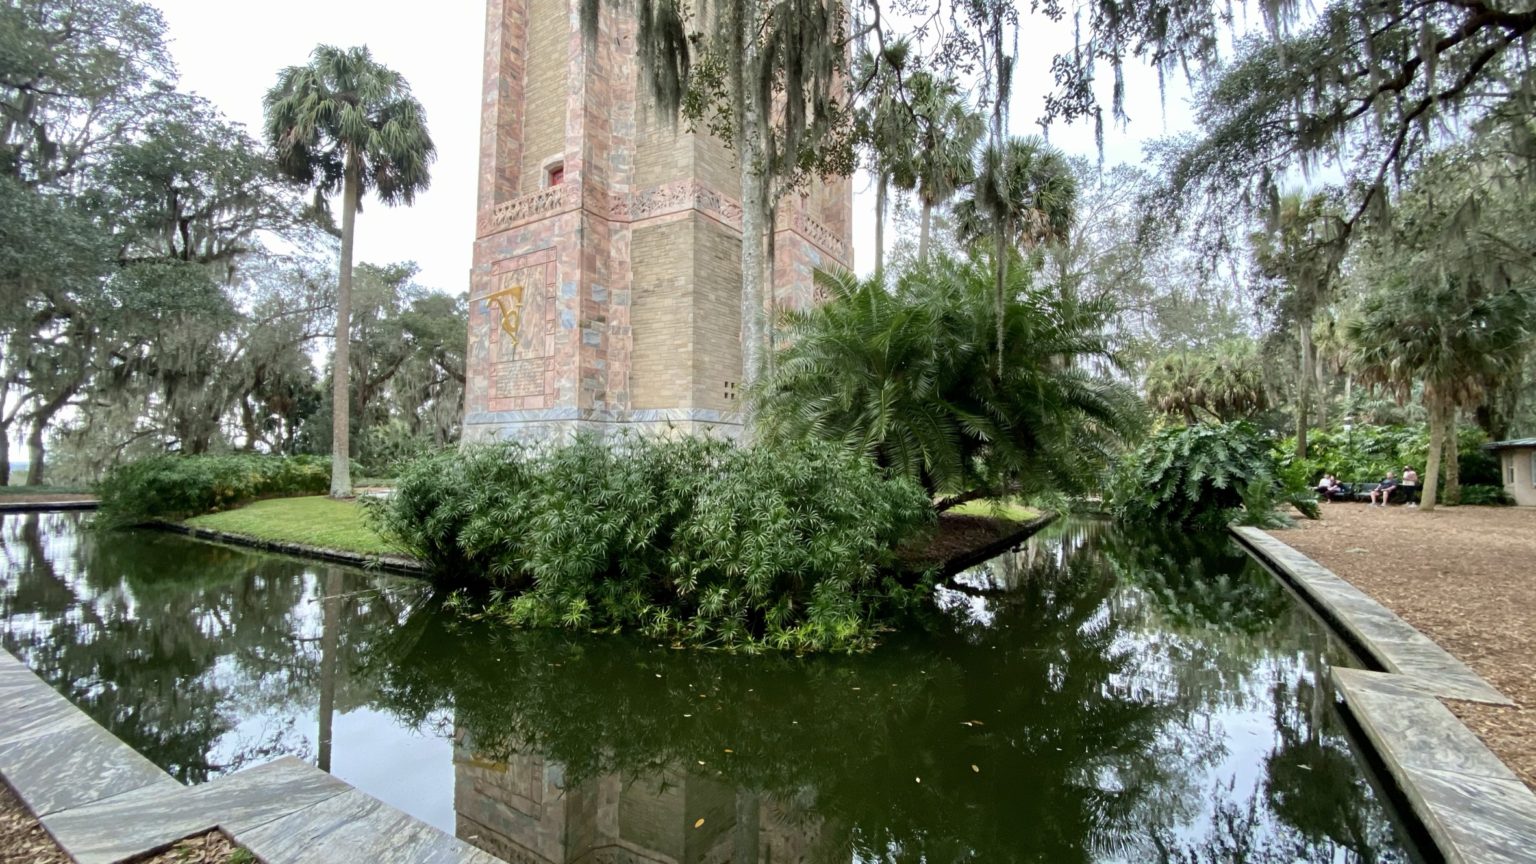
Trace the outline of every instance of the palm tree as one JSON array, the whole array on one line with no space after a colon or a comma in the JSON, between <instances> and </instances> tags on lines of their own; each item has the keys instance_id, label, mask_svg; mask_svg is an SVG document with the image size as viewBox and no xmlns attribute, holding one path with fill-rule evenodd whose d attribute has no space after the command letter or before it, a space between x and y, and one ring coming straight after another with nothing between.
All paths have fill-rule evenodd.
<instances>
[{"instance_id":1,"label":"palm tree","mask_svg":"<svg viewBox=\"0 0 1536 864\"><path fill-rule=\"evenodd\" d=\"M1403 402L1419 382L1429 418L1430 438L1420 509L1428 511L1436 507L1442 458L1457 459L1457 443L1448 431L1453 428L1454 413L1459 406L1476 404L1487 381L1505 378L1533 340L1532 318L1536 313L1536 287L1519 281L1495 287L1465 274L1453 276L1404 267L1363 301L1357 317L1349 322L1345 331L1354 348L1351 364L1364 384L1383 386Z\"/></svg>"},{"instance_id":2,"label":"palm tree","mask_svg":"<svg viewBox=\"0 0 1536 864\"><path fill-rule=\"evenodd\" d=\"M333 363L333 457L331 497L351 495L349 427L349 348L354 224L363 194L372 190L385 205L412 204L417 193L428 189L435 148L427 130L423 108L412 95L408 83L397 73L375 62L366 47L344 49L322 44L313 51L309 65L286 67L264 99L267 141L275 148L279 169L292 180L315 187L317 212L323 212L324 199L339 190L342 195L341 255Z\"/></svg>"},{"instance_id":3,"label":"palm tree","mask_svg":"<svg viewBox=\"0 0 1536 864\"><path fill-rule=\"evenodd\" d=\"M922 208L918 255L919 263L926 263L931 233L932 212L936 206L944 204L973 179L975 166L975 152L984 132L984 120L967 103L953 79L939 79L926 72L913 75L912 86L914 105L921 131L921 146L915 156L916 184Z\"/></svg>"},{"instance_id":4,"label":"palm tree","mask_svg":"<svg viewBox=\"0 0 1536 864\"><path fill-rule=\"evenodd\" d=\"M1280 319L1293 325L1300 358L1296 408L1297 458L1306 456L1316 352L1312 336L1317 314L1331 301L1336 291L1338 273L1348 244L1348 230L1337 205L1324 195L1305 197L1295 191L1280 198L1269 231L1253 234L1254 260L1259 272L1271 284L1270 304L1278 311Z\"/></svg>"},{"instance_id":5,"label":"palm tree","mask_svg":"<svg viewBox=\"0 0 1536 864\"><path fill-rule=\"evenodd\" d=\"M876 177L875 274L883 272L885 249L884 233L891 185L906 191L915 188L917 181L914 162L917 145L917 133L908 99L903 93L902 76L910 51L909 43L903 40L896 42L882 50L879 55L865 54L860 61L859 76L873 79L870 101L859 109L858 134L871 153L871 169Z\"/></svg>"},{"instance_id":6,"label":"palm tree","mask_svg":"<svg viewBox=\"0 0 1536 864\"><path fill-rule=\"evenodd\" d=\"M984 152L970 198L961 201L955 211L962 241L974 244L989 236L994 242L997 338L997 361L1001 365L1005 348L1003 326L1010 244L1028 256L1041 244L1065 240L1073 223L1077 198L1077 183L1065 156L1038 136L1010 137L1000 146L989 146Z\"/></svg>"},{"instance_id":7,"label":"palm tree","mask_svg":"<svg viewBox=\"0 0 1536 864\"><path fill-rule=\"evenodd\" d=\"M1268 407L1268 397L1263 378L1263 369L1252 340L1231 340L1197 352L1182 351L1174 352L1153 363L1148 371L1145 382L1147 401L1159 412L1182 417L1191 427L1199 422L1198 409L1220 423L1247 418Z\"/></svg>"},{"instance_id":8,"label":"palm tree","mask_svg":"<svg viewBox=\"0 0 1536 864\"><path fill-rule=\"evenodd\" d=\"M930 265L906 273L889 290L879 279L858 280L848 274L816 276L831 298L816 308L786 316L792 339L763 385L760 420L768 438L819 437L865 453L887 469L920 482L945 507L988 494L1080 489L1107 463L1114 445L1136 428L1137 400L1128 388L1059 358L1110 358L1104 328L1108 307L1061 300L1054 292L1031 289L1027 271L1015 267L1006 289L1010 298L1001 329L993 321L994 268L986 258L956 261L941 256ZM991 365L993 333L1006 333L1005 372Z\"/></svg>"}]
</instances>

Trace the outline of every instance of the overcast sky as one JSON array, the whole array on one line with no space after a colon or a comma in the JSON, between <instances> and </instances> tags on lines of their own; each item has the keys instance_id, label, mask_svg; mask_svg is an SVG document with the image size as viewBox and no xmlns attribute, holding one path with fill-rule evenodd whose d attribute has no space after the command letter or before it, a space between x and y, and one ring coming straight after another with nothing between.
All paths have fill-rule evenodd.
<instances>
[{"instance_id":1,"label":"overcast sky","mask_svg":"<svg viewBox=\"0 0 1536 864\"><path fill-rule=\"evenodd\" d=\"M366 200L357 228L357 259L381 263L413 259L422 267L422 284L454 293L467 289L473 237L484 19L484 0L446 0L413 6L409 14L390 14L394 6L373 0L266 0L256 14L231 15L229 4L204 0L153 0L165 13L173 55L180 69L182 88L202 95L259 137L263 96L283 66L305 63L315 44L368 45L377 60L403 74L426 109L430 131L439 151L431 188L410 208L388 208ZM1106 131L1106 165L1141 159L1141 141L1189 126L1184 88L1174 84L1168 90L1166 127L1154 75L1128 74L1127 108L1133 120L1128 132ZM1020 42L1021 61L1011 122L1015 134L1033 133L1049 75L1050 56L1070 45L1071 26L1025 15ZM867 270L872 260L873 206L866 179L856 179L855 252L859 271ZM1053 128L1051 141L1071 153L1092 156L1096 154L1091 127Z\"/></svg>"}]
</instances>

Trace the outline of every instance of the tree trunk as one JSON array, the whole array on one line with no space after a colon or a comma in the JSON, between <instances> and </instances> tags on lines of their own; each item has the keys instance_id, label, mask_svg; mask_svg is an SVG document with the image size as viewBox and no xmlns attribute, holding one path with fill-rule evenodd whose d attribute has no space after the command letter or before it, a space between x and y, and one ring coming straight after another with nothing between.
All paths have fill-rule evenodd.
<instances>
[{"instance_id":1,"label":"tree trunk","mask_svg":"<svg viewBox=\"0 0 1536 864\"><path fill-rule=\"evenodd\" d=\"M2 426L0 430L0 487L8 486L10 482L10 453L9 430L8 426Z\"/></svg>"},{"instance_id":2,"label":"tree trunk","mask_svg":"<svg viewBox=\"0 0 1536 864\"><path fill-rule=\"evenodd\" d=\"M1300 350L1301 364L1298 386L1296 412L1296 458L1303 459L1307 457L1307 437L1309 422L1309 411L1313 376L1312 365L1311 320L1302 319L1297 325Z\"/></svg>"},{"instance_id":3,"label":"tree trunk","mask_svg":"<svg viewBox=\"0 0 1536 864\"><path fill-rule=\"evenodd\" d=\"M883 271L885 250L884 235L884 229L887 207L889 180L889 173L883 171L878 174L876 191L877 195L876 204L877 208L875 232L875 252L874 273L876 280L880 279Z\"/></svg>"},{"instance_id":4,"label":"tree trunk","mask_svg":"<svg viewBox=\"0 0 1536 864\"><path fill-rule=\"evenodd\" d=\"M40 416L34 418L27 440L29 458L26 485L37 486L43 484L45 473L45 448L43 442L43 433L47 423L47 418Z\"/></svg>"},{"instance_id":5,"label":"tree trunk","mask_svg":"<svg viewBox=\"0 0 1536 864\"><path fill-rule=\"evenodd\" d=\"M1318 361L1318 347L1314 342L1311 346L1312 354L1311 364L1314 372L1317 424L1320 429L1326 430L1330 427L1328 417L1329 413L1330 390L1327 373L1326 365Z\"/></svg>"},{"instance_id":6,"label":"tree trunk","mask_svg":"<svg viewBox=\"0 0 1536 864\"><path fill-rule=\"evenodd\" d=\"M1447 505L1460 504L1459 454L1459 445L1457 408L1454 404L1447 407L1446 438L1443 455L1446 482L1443 499Z\"/></svg>"},{"instance_id":7,"label":"tree trunk","mask_svg":"<svg viewBox=\"0 0 1536 864\"><path fill-rule=\"evenodd\" d=\"M1436 396L1426 392L1426 399L1429 409L1430 439L1427 461L1423 477L1423 487L1421 495L1420 510L1425 512L1434 511L1437 499L1443 446L1445 441L1446 413Z\"/></svg>"},{"instance_id":8,"label":"tree trunk","mask_svg":"<svg viewBox=\"0 0 1536 864\"><path fill-rule=\"evenodd\" d=\"M918 254L919 264L926 264L930 239L933 204L924 195L922 205Z\"/></svg>"},{"instance_id":9,"label":"tree trunk","mask_svg":"<svg viewBox=\"0 0 1536 864\"><path fill-rule=\"evenodd\" d=\"M764 155L762 132L764 106L759 105L756 87L747 87L742 97L742 146L739 151L742 195L741 316L741 354L742 358L741 405L743 440L750 440L755 411L754 401L755 385L762 369L765 331L764 275L765 271L764 251L765 243L765 217L769 210L767 185L761 172ZM750 33L746 35L744 68L755 68L757 48ZM754 25L744 21L742 26L749 29Z\"/></svg>"},{"instance_id":10,"label":"tree trunk","mask_svg":"<svg viewBox=\"0 0 1536 864\"><path fill-rule=\"evenodd\" d=\"M996 228L995 246L996 294L996 329L997 373L1000 380L1003 372L1004 353L1006 302L1005 298L1008 262L1006 233L1006 227L1001 225Z\"/></svg>"},{"instance_id":11,"label":"tree trunk","mask_svg":"<svg viewBox=\"0 0 1536 864\"><path fill-rule=\"evenodd\" d=\"M351 497L352 483L350 475L350 350L350 323L355 217L359 199L361 180L357 154L350 151L344 179L343 196L341 253L333 361L333 459L330 497L335 498Z\"/></svg>"},{"instance_id":12,"label":"tree trunk","mask_svg":"<svg viewBox=\"0 0 1536 864\"><path fill-rule=\"evenodd\" d=\"M29 456L29 462L26 485L40 485L44 482L46 453L43 441L43 433L56 415L69 401L80 387L78 380L56 394L31 414L31 426L27 441Z\"/></svg>"}]
</instances>

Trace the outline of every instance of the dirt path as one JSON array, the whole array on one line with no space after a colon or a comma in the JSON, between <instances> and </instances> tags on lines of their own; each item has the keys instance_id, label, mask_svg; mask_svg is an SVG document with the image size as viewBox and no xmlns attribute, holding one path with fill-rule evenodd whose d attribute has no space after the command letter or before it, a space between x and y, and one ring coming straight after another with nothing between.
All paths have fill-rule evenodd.
<instances>
[{"instance_id":1,"label":"dirt path","mask_svg":"<svg viewBox=\"0 0 1536 864\"><path fill-rule=\"evenodd\" d=\"M1362 504L1340 503L1323 505L1323 521L1300 523L1297 528L1274 534L1384 604L1470 666L1517 704L1513 709L1449 701L1448 706L1532 788L1536 791L1536 508L1456 507L1427 513L1405 507L1372 508Z\"/></svg>"}]
</instances>

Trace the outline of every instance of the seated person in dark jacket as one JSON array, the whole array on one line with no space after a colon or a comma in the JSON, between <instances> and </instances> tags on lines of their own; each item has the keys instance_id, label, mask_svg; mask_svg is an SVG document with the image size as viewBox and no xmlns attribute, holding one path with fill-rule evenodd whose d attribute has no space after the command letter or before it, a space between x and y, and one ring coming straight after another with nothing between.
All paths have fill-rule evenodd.
<instances>
[{"instance_id":1,"label":"seated person in dark jacket","mask_svg":"<svg viewBox=\"0 0 1536 864\"><path fill-rule=\"evenodd\" d=\"M1371 505L1376 506L1385 506L1391 493L1398 485L1395 471L1389 470L1386 476L1370 493ZM1381 499L1378 505L1378 495Z\"/></svg>"}]
</instances>

